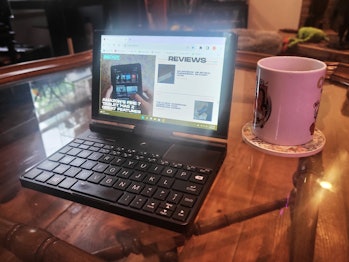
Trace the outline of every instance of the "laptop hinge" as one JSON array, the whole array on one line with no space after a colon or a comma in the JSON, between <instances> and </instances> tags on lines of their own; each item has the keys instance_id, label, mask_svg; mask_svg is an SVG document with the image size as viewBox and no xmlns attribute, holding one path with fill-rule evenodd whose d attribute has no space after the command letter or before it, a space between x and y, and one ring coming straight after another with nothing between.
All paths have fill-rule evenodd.
<instances>
[{"instance_id":1,"label":"laptop hinge","mask_svg":"<svg viewBox=\"0 0 349 262\"><path fill-rule=\"evenodd\" d=\"M173 136L173 132L170 130L165 130L161 128L156 128L146 125L136 125L134 128L133 132L137 135L142 136L161 139L171 139Z\"/></svg>"},{"instance_id":2,"label":"laptop hinge","mask_svg":"<svg viewBox=\"0 0 349 262\"><path fill-rule=\"evenodd\" d=\"M176 142L181 142L194 143L203 145L226 146L227 142L227 139L212 138L204 136L194 135L186 133L176 132L171 131L173 130L167 130L156 128L155 128L148 126L135 126L134 130L133 132L139 136L148 137L155 139L159 139Z\"/></svg>"},{"instance_id":3,"label":"laptop hinge","mask_svg":"<svg viewBox=\"0 0 349 262\"><path fill-rule=\"evenodd\" d=\"M112 135L116 132L131 133L141 137L148 137L153 139L157 139L176 142L197 143L195 144L201 145L220 146L226 147L227 143L226 139L219 138L215 138L179 132L174 132L168 129L155 128L150 126L142 125L138 126L118 123L113 123L101 121L92 121L90 124L90 130L94 132L103 134Z\"/></svg>"},{"instance_id":4,"label":"laptop hinge","mask_svg":"<svg viewBox=\"0 0 349 262\"><path fill-rule=\"evenodd\" d=\"M89 125L90 130L97 133L111 134L118 131L121 132L132 133L134 130L134 126L125 124L115 123L111 124L110 122L98 121L91 121Z\"/></svg>"}]
</instances>

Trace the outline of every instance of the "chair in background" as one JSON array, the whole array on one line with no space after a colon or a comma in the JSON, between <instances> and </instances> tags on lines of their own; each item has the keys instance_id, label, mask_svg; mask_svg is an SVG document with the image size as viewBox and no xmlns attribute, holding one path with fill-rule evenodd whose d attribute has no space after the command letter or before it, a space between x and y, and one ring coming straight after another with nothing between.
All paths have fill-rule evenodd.
<instances>
[{"instance_id":1,"label":"chair in background","mask_svg":"<svg viewBox=\"0 0 349 262\"><path fill-rule=\"evenodd\" d=\"M12 29L11 24L11 22L10 22L13 17L9 4L7 0L0 0L0 46L1 54L0 65L4 65L14 63L16 60L15 39L14 40L15 33Z\"/></svg>"},{"instance_id":2,"label":"chair in background","mask_svg":"<svg viewBox=\"0 0 349 262\"><path fill-rule=\"evenodd\" d=\"M30 45L23 43L17 42L15 38L16 34L12 26L12 22L15 18L12 11L11 6L8 0L0 0L0 66L3 66L16 63L34 60L51 57L51 51L49 45Z\"/></svg>"}]
</instances>

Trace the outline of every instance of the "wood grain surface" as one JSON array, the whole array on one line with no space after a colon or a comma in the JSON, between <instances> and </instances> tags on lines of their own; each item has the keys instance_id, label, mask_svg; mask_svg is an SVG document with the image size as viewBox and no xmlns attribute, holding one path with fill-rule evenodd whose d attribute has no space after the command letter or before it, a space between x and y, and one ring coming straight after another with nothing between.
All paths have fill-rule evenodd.
<instances>
[{"instance_id":1,"label":"wood grain surface","mask_svg":"<svg viewBox=\"0 0 349 262\"><path fill-rule=\"evenodd\" d=\"M290 207L278 208L269 211L204 234L186 236L89 207L21 187L18 181L20 173L45 157L40 131L36 131L0 148L1 152L0 157L0 215L3 219L40 228L71 245L87 252L106 259L118 261L175 261L291 261L294 244L291 239L297 239L299 246L308 244L302 242L309 233L302 225L293 222L290 215L291 211ZM264 204L273 203L287 198L294 187L292 180L300 159L272 156L259 151L244 143L241 137L241 127L252 119L255 89L255 70L246 68L236 68L235 75L227 157L207 198L196 219L196 223L207 223L211 218L244 212L252 208L261 209ZM349 212L349 155L349 107L346 86L327 81L324 86L317 126L325 135L327 141L321 157L321 164L323 168L323 179L332 184L332 189L321 189L321 197L317 204L298 200L297 204L307 213L312 208L316 208L317 219L314 248L313 253L314 261L330 261L343 262L349 260L348 230ZM4 248L0 248L1 261L20 261L13 254ZM292 238L292 234L296 234L298 238Z\"/></svg>"}]
</instances>

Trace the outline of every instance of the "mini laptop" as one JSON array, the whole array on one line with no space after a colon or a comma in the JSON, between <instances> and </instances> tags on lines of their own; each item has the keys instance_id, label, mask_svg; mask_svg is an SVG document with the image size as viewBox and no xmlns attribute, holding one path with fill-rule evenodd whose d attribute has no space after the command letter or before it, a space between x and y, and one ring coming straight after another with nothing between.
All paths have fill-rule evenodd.
<instances>
[{"instance_id":1,"label":"mini laptop","mask_svg":"<svg viewBox=\"0 0 349 262\"><path fill-rule=\"evenodd\" d=\"M229 125L236 44L236 37L233 33L219 32L121 32L95 31L94 36L92 81L92 118L89 130L49 157L20 176L20 180L23 186L137 220L180 232L188 231L205 199L226 156L228 129Z\"/></svg>"}]
</instances>

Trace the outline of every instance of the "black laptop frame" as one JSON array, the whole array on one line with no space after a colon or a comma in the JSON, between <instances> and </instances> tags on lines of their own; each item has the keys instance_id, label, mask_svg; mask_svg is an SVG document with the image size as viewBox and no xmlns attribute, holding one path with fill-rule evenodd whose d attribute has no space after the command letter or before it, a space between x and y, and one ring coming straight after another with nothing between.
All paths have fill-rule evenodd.
<instances>
[{"instance_id":1,"label":"black laptop frame","mask_svg":"<svg viewBox=\"0 0 349 262\"><path fill-rule=\"evenodd\" d=\"M156 130L157 134L163 131L164 134L176 132L199 135L200 136L207 136L216 138L227 139L229 124L233 85L235 65L235 54L237 46L237 36L231 32L218 32L202 31L198 32L170 31L119 31L97 30L94 33L93 65L92 70L92 123L95 121L99 127L104 126L108 128L109 123L125 124L134 128L135 126L137 130ZM142 120L119 117L102 114L99 113L100 105L100 82L101 74L100 70L101 54L101 35L144 35L174 36L223 37L226 39L224 55L224 60L222 78L222 90L221 94L217 130L210 130L186 126L182 126L166 123L150 122ZM91 130L95 130L92 124ZM100 127L98 130L104 129ZM153 132L145 132L149 134Z\"/></svg>"}]
</instances>

